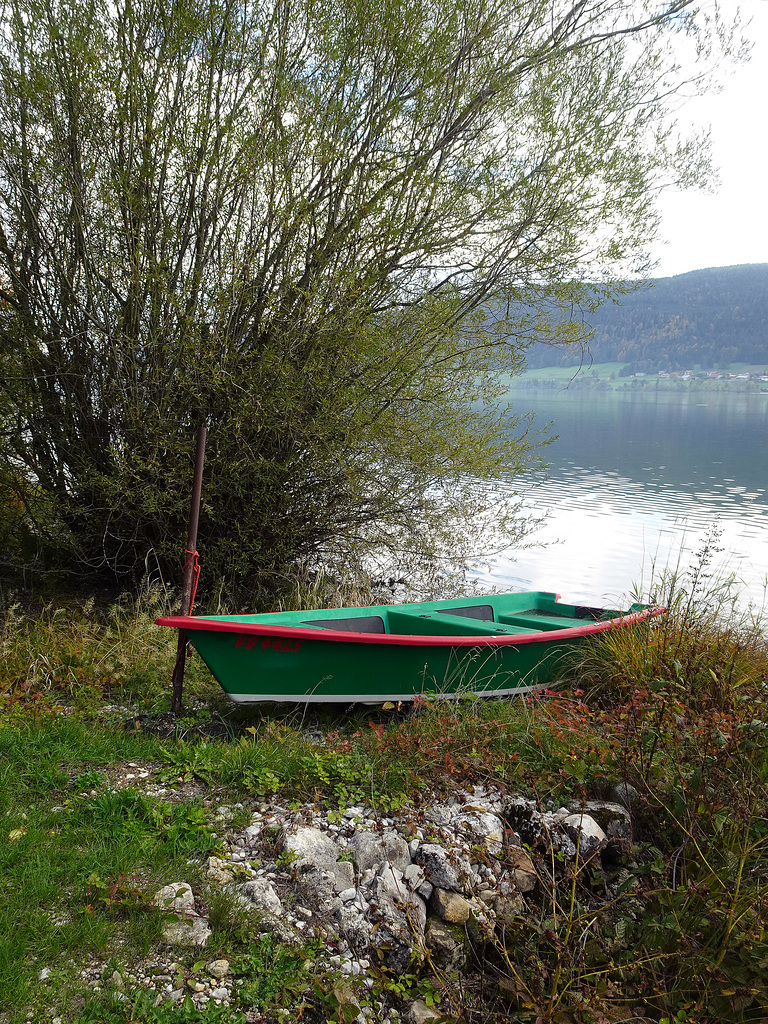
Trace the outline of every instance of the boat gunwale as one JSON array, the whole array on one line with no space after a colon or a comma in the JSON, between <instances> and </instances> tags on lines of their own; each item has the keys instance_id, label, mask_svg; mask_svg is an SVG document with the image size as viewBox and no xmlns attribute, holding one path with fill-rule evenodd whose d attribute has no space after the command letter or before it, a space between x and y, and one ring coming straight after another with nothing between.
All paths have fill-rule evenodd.
<instances>
[{"instance_id":1,"label":"boat gunwale","mask_svg":"<svg viewBox=\"0 0 768 1024\"><path fill-rule=\"evenodd\" d=\"M666 609L658 606L649 606L638 611L620 615L612 619L589 622L583 625L551 630L542 630L518 634L437 636L414 634L371 633L256 622L243 622L203 616L165 616L155 619L156 624L182 630L188 633L203 631L293 638L318 641L423 647L486 647L517 646L526 644L553 642L592 635L618 628L634 625L664 613Z\"/></svg>"}]
</instances>

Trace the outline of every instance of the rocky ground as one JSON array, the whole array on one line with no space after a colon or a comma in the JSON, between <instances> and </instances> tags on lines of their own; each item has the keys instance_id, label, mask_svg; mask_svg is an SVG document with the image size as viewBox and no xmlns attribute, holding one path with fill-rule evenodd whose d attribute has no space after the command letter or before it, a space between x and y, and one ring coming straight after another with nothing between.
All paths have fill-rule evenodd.
<instances>
[{"instance_id":1,"label":"rocky ground","mask_svg":"<svg viewBox=\"0 0 768 1024\"><path fill-rule=\"evenodd\" d=\"M190 998L198 1008L212 1000L225 1007L236 1004L239 981L226 959L204 956L216 924L211 913L212 893L226 899L231 914L252 914L260 931L284 943L299 945L312 938L320 947L316 963L350 982L339 990L364 1024L389 1016L419 1022L439 1014L420 1000L410 1004L406 1012L360 998L374 987L373 974L385 967L394 978L409 971L414 960L428 963L435 977L450 978L467 969L472 955L514 929L522 914L533 913L556 854L558 861L591 862L599 874L603 901L627 881L627 856L633 836L631 790L615 791L612 800L541 809L534 801L483 788L457 792L448 800L425 801L420 808L383 816L361 805L336 813L315 805L290 806L266 800L250 806L221 803L192 781L174 789L159 781L158 765L131 763L112 770L107 784L115 788L132 787L164 799L189 799L202 795L222 841L222 849L205 864L208 889L197 893L184 877L152 894L153 904L166 912L163 949L122 971L111 971L99 959L82 966L81 975L86 990L112 989L119 1000L140 989L157 1004ZM178 949L192 945L201 949L194 972L177 962ZM248 812L251 820L244 828L231 826ZM452 996L445 990L443 1011ZM44 985L47 967L39 975Z\"/></svg>"}]
</instances>

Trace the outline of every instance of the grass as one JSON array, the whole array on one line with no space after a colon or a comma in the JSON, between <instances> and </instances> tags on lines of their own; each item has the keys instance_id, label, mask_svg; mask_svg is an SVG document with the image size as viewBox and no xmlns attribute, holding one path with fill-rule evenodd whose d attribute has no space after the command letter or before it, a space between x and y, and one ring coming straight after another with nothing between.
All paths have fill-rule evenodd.
<instances>
[{"instance_id":1,"label":"grass","mask_svg":"<svg viewBox=\"0 0 768 1024\"><path fill-rule=\"evenodd\" d=\"M626 363L622 362L591 362L587 356L582 363L577 362L569 366L552 366L527 369L521 373L509 378L509 387L524 387L532 383L553 387L565 388L573 382L577 386L585 386L592 382L601 382L612 390L620 390L632 387L634 378L619 376ZM727 374L749 373L754 375L765 374L765 366L741 363L732 363L725 369L716 371L724 374L724 379L718 382L703 381L698 378L685 382L680 379L659 379L657 372L650 372L636 383L662 390L679 390L683 388L703 388L719 390L725 387L734 387L737 383L727 381ZM764 390L767 385L753 380L752 385L753 390ZM700 372L700 367L694 366L694 373Z\"/></svg>"},{"instance_id":2,"label":"grass","mask_svg":"<svg viewBox=\"0 0 768 1024\"><path fill-rule=\"evenodd\" d=\"M625 363L621 362L606 362L602 363L590 362L588 355L581 364L577 362L570 366L553 366L537 368L529 368L509 380L512 385L524 386L527 380L539 380L557 383L565 387L573 380L574 375L578 373L580 379L586 377L595 377L601 380L607 380L610 376L614 381L618 379L620 370L624 367Z\"/></svg>"},{"instance_id":3,"label":"grass","mask_svg":"<svg viewBox=\"0 0 768 1024\"><path fill-rule=\"evenodd\" d=\"M737 610L729 584L708 576L710 550L703 550L696 569L659 578L653 597L669 605L668 615L638 629L605 634L572 665L569 689L515 700L420 703L406 716L380 711L322 720L322 740L308 739L301 713L259 716L227 711L206 673L192 660L186 695L190 711L180 734L164 739L121 727L125 719L168 712L174 639L149 625L164 605L156 593L103 608L69 603L24 610L11 601L0 636L0 1020L13 1024L55 1013L67 1022L200 1019L190 1004L154 1006L143 995L116 1004L108 985L84 1001L78 967L94 955L112 971L156 948L162 921L148 897L164 883L183 877L205 894L205 858L218 847L212 800L173 800L111 785L113 774L133 763L156 763L168 785L193 781L199 793L246 804L268 797L321 803L332 813L363 803L387 816L459 788L483 784L535 797L544 806L609 796L615 784L631 787L633 836L614 866L592 857L566 858L546 833L529 844L539 878L536 894L488 940L470 935L478 959L462 978L446 979L428 958L403 979L377 973L372 996L401 1007L401 997L443 992L442 1012L470 1024L626 1021L764 1021L768 1014L768 647L760 620ZM241 1021L249 1010L269 1020L284 1006L306 1021L345 1020L354 1006L339 979L326 978L313 945L293 950L260 935L220 895L210 895L218 955L230 958L241 978L239 1005L206 1007L201 1019ZM199 739L213 714L225 724L227 741ZM179 954L182 975L193 973L195 954Z\"/></svg>"},{"instance_id":4,"label":"grass","mask_svg":"<svg viewBox=\"0 0 768 1024\"><path fill-rule=\"evenodd\" d=\"M130 789L118 791L103 787L103 768L123 759L139 759L156 752L155 744L143 738L127 738L108 730L56 717L3 729L0 733L0 876L4 893L0 906L0 1006L35 1004L40 969L105 949L121 930L134 947L146 950L158 939L160 920L148 911L142 893L148 884L157 888L186 866L189 856L200 857L217 846L198 804L174 807Z\"/></svg>"}]
</instances>

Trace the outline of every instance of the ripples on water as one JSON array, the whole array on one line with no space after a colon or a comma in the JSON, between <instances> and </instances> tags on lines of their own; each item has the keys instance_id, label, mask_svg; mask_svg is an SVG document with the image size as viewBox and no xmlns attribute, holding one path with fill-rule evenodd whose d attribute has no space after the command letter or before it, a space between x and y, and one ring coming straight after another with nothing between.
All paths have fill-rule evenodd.
<instances>
[{"instance_id":1,"label":"ripples on water","mask_svg":"<svg viewBox=\"0 0 768 1024\"><path fill-rule=\"evenodd\" d=\"M547 513L547 521L534 538L547 546L500 554L481 575L482 582L503 589L554 590L573 600L614 604L636 590L646 592L653 576L666 567L695 565L698 552L716 528L720 551L713 566L739 578L743 601L763 605L768 567L768 469L764 445L768 427L768 395L685 395L561 394L553 397L536 392L514 391L509 396L516 410L533 409L538 423L551 421L559 439L549 447L550 475L546 482L521 481L518 488L532 514Z\"/></svg>"}]
</instances>

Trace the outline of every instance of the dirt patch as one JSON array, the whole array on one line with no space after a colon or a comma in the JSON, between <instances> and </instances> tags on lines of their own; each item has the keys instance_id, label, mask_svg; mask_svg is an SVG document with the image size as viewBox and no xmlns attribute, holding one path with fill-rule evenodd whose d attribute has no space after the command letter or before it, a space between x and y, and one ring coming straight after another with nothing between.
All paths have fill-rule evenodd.
<instances>
[{"instance_id":1,"label":"dirt patch","mask_svg":"<svg viewBox=\"0 0 768 1024\"><path fill-rule=\"evenodd\" d=\"M123 730L127 732L140 732L163 739L202 739L227 741L232 739L234 735L232 725L219 716L212 717L209 721L193 724L180 720L171 712L152 716L142 714L129 718L122 723Z\"/></svg>"}]
</instances>

